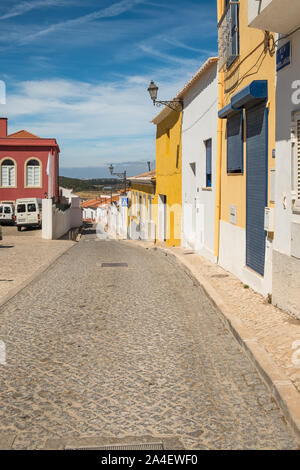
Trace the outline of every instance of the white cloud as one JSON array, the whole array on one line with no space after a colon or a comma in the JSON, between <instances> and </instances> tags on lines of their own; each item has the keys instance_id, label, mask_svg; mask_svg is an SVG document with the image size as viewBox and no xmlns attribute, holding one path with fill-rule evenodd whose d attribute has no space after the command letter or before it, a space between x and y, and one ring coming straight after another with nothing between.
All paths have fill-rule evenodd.
<instances>
[{"instance_id":1,"label":"white cloud","mask_svg":"<svg viewBox=\"0 0 300 470\"><path fill-rule=\"evenodd\" d=\"M23 15L30 11L51 6L65 6L70 4L70 1L62 0L35 0L33 1L25 1L18 4L14 6L6 13L0 16L0 20L3 20Z\"/></svg>"},{"instance_id":2,"label":"white cloud","mask_svg":"<svg viewBox=\"0 0 300 470\"><path fill-rule=\"evenodd\" d=\"M111 18L116 17L120 15L133 8L134 6L145 2L147 0L121 0L121 1L112 5L108 7L77 18L64 21L59 23L53 24L48 27L23 37L21 42L24 44L28 43L42 36L44 36L59 30L77 26L93 21L100 19Z\"/></svg>"},{"instance_id":3,"label":"white cloud","mask_svg":"<svg viewBox=\"0 0 300 470\"><path fill-rule=\"evenodd\" d=\"M2 113L8 116L10 132L26 129L41 137L56 137L61 147L64 163L68 166L94 165L100 158L113 161L132 160L150 160L154 158L155 152L155 127L150 122L154 115L160 111L153 107L147 89L150 79L144 76L137 75L132 77L121 76L114 82L108 84L100 82L94 83L57 79L53 80L31 81L22 82L17 85L14 93L8 94L7 105L3 108ZM156 69L153 76L158 82L162 98L168 99L173 97L196 69L191 69L176 67L176 74L174 67L166 69Z\"/></svg>"}]
</instances>

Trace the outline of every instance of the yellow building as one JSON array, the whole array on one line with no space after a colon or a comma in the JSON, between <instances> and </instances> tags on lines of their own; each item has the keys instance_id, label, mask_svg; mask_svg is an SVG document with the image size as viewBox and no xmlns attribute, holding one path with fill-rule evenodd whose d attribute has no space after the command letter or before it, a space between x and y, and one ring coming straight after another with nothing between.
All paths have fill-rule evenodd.
<instances>
[{"instance_id":1,"label":"yellow building","mask_svg":"<svg viewBox=\"0 0 300 470\"><path fill-rule=\"evenodd\" d=\"M265 229L265 207L273 208L273 179L275 139L275 60L274 37L272 33L261 31L248 26L248 1L218 0L219 60L219 108L217 180L216 205L216 229L215 252L221 266L237 275L242 281L265 295L272 291L272 243L273 239L271 217L269 221L269 233Z\"/></svg>"},{"instance_id":2,"label":"yellow building","mask_svg":"<svg viewBox=\"0 0 300 470\"><path fill-rule=\"evenodd\" d=\"M166 246L180 246L181 242L181 225L182 203L182 171L181 150L182 112L165 107L152 121L157 126L156 137L156 203L155 210L156 232L156 243L161 242L166 244Z\"/></svg>"},{"instance_id":3,"label":"yellow building","mask_svg":"<svg viewBox=\"0 0 300 470\"><path fill-rule=\"evenodd\" d=\"M157 198L155 192L156 187L155 170L147 173L136 176L128 179L131 181L130 196L131 201L129 215L129 233L131 239L155 240L156 231L155 228L155 221L156 213L155 209L157 202Z\"/></svg>"}]
</instances>

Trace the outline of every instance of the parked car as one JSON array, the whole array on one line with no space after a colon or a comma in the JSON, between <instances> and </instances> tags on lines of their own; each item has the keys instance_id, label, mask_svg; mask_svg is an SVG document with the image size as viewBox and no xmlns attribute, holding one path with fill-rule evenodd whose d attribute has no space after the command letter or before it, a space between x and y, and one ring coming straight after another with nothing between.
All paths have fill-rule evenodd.
<instances>
[{"instance_id":1,"label":"parked car","mask_svg":"<svg viewBox=\"0 0 300 470\"><path fill-rule=\"evenodd\" d=\"M2 228L1 223L0 225L0 241L4 240L3 239Z\"/></svg>"},{"instance_id":2,"label":"parked car","mask_svg":"<svg viewBox=\"0 0 300 470\"><path fill-rule=\"evenodd\" d=\"M4 225L4 224L8 224L13 225L15 220L14 217L14 205L9 203L1 203L0 206L0 223Z\"/></svg>"},{"instance_id":3,"label":"parked car","mask_svg":"<svg viewBox=\"0 0 300 470\"><path fill-rule=\"evenodd\" d=\"M25 199L18 199L16 202L16 211L15 220L17 227L18 231L22 231L22 227L37 227L42 228L42 199L34 198L27 198Z\"/></svg>"}]
</instances>

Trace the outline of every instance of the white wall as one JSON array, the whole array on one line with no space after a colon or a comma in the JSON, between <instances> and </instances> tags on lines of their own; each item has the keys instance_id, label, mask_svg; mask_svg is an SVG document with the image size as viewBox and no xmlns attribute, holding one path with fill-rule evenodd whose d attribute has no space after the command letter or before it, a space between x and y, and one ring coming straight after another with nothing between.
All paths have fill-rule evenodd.
<instances>
[{"instance_id":1,"label":"white wall","mask_svg":"<svg viewBox=\"0 0 300 470\"><path fill-rule=\"evenodd\" d=\"M300 91L298 94L298 104L292 102L292 95L296 90L292 88L293 81L300 80L300 31L290 38L292 45L292 65L286 67L277 73L277 79L276 97L277 105L276 134L276 175L275 196L276 200L275 217L276 228L274 242L274 249L284 254L291 255L291 236L292 222L300 223L300 216L292 213L292 155L291 132L292 112L300 110Z\"/></svg>"},{"instance_id":2,"label":"white wall","mask_svg":"<svg viewBox=\"0 0 300 470\"><path fill-rule=\"evenodd\" d=\"M272 293L272 257L273 253L272 246L272 242L266 239L265 272L264 278L246 266L246 231L238 226L228 223L224 221L220 221L220 254L219 263L223 268L232 273L237 277L245 284L249 286L266 297L267 295Z\"/></svg>"},{"instance_id":3,"label":"white wall","mask_svg":"<svg viewBox=\"0 0 300 470\"><path fill-rule=\"evenodd\" d=\"M276 140L276 151L275 220L274 250L273 257L273 303L300 317L299 297L300 287L300 255L299 251L300 241L300 214L293 212L293 201L295 197L296 183L296 171L292 143L291 137L292 117L295 112L300 111L300 31L290 37L292 48L292 64L277 72L276 100L277 104ZM298 80L297 87L299 91L291 86Z\"/></svg>"},{"instance_id":4,"label":"white wall","mask_svg":"<svg viewBox=\"0 0 300 470\"><path fill-rule=\"evenodd\" d=\"M43 199L42 204L42 237L45 239L51 239L55 240L60 238L64 235L69 232L70 229L80 227L82 224L82 212L80 207L71 207L64 211L60 210L53 204L51 199Z\"/></svg>"},{"instance_id":5,"label":"white wall","mask_svg":"<svg viewBox=\"0 0 300 470\"><path fill-rule=\"evenodd\" d=\"M193 249L209 259L215 262L214 249L215 201L216 179L217 129L218 115L218 93L217 64L213 64L203 75L195 85L189 90L184 99L184 107L182 129L182 199L183 205L182 228L182 246L189 249ZM206 190L206 154L204 141L212 138L212 190ZM196 163L196 176L192 171L190 163Z\"/></svg>"},{"instance_id":6,"label":"white wall","mask_svg":"<svg viewBox=\"0 0 300 470\"><path fill-rule=\"evenodd\" d=\"M288 34L296 29L300 22L300 4L299 0L248 0L248 18L249 26L260 29L284 34Z\"/></svg>"}]
</instances>

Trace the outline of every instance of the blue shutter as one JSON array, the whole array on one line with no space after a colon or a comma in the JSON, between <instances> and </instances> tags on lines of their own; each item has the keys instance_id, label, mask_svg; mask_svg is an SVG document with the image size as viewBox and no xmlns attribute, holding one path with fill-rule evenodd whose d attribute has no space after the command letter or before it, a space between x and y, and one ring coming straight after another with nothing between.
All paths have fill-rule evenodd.
<instances>
[{"instance_id":1,"label":"blue shutter","mask_svg":"<svg viewBox=\"0 0 300 470\"><path fill-rule=\"evenodd\" d=\"M231 16L232 20L232 29L231 33L232 37L232 57L234 58L239 55L239 9L239 5L235 4L233 5L232 6L232 12Z\"/></svg>"},{"instance_id":2,"label":"blue shutter","mask_svg":"<svg viewBox=\"0 0 300 470\"><path fill-rule=\"evenodd\" d=\"M227 120L227 173L243 173L243 126L242 111L231 116Z\"/></svg>"},{"instance_id":3,"label":"blue shutter","mask_svg":"<svg viewBox=\"0 0 300 470\"><path fill-rule=\"evenodd\" d=\"M246 110L247 145L246 176L246 265L261 275L264 275L266 241L266 233L264 230L264 210L267 203L268 152L267 131L267 113L264 101L262 104Z\"/></svg>"},{"instance_id":4,"label":"blue shutter","mask_svg":"<svg viewBox=\"0 0 300 470\"><path fill-rule=\"evenodd\" d=\"M206 185L207 187L211 187L212 181L211 182L212 168L212 139L210 139L205 142L206 148Z\"/></svg>"}]
</instances>

